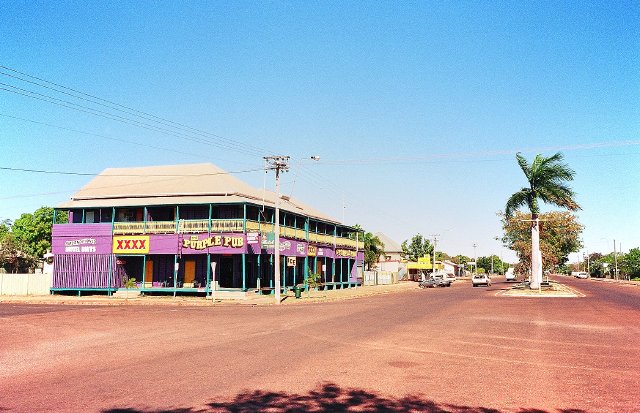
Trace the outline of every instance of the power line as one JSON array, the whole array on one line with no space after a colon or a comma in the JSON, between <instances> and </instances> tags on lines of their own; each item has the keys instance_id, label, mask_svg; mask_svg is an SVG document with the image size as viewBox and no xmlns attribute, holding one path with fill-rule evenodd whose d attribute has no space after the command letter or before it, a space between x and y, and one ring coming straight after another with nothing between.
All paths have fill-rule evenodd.
<instances>
[{"instance_id":1,"label":"power line","mask_svg":"<svg viewBox=\"0 0 640 413\"><path fill-rule=\"evenodd\" d=\"M229 171L212 173L192 174L106 174L101 176L108 177L196 177L209 176L233 174L261 171L265 171L265 168L258 168L254 169L237 171ZM53 171L22 168L4 167L0 167L0 170L3 170L19 172L25 172L62 175L89 176L95 176L102 175L99 173L89 173L65 171Z\"/></svg>"},{"instance_id":2,"label":"power line","mask_svg":"<svg viewBox=\"0 0 640 413\"><path fill-rule=\"evenodd\" d=\"M7 70L56 87L52 87L6 73L0 71L0 74L45 88L96 104L146 119L155 121L167 125L171 125L175 128L183 128L209 136L224 140L234 145L242 146L251 149L258 149L261 153L268 152L263 148L249 145L230 138L208 132L164 118L142 111L90 94L32 75L28 74L0 64L0 69ZM89 99L83 98L77 95L88 97ZM63 91L55 88L63 89ZM69 91L74 93L64 92Z\"/></svg>"},{"instance_id":3,"label":"power line","mask_svg":"<svg viewBox=\"0 0 640 413\"><path fill-rule=\"evenodd\" d=\"M130 140L112 137L100 134L69 128L40 121L9 115L4 113L0 113L0 116L17 120L45 126L71 132L105 139L150 148L179 154L188 155L201 159L205 159L201 154L199 155L170 148L159 146L146 144Z\"/></svg>"},{"instance_id":4,"label":"power line","mask_svg":"<svg viewBox=\"0 0 640 413\"><path fill-rule=\"evenodd\" d=\"M70 109L96 116L134 126L186 140L204 144L217 146L221 148L257 156L262 154L262 152L245 150L199 137L190 136L182 132L174 131L161 127L110 113L47 95L10 85L0 82L0 85L6 87L0 87L0 89L9 92L45 102Z\"/></svg>"},{"instance_id":5,"label":"power line","mask_svg":"<svg viewBox=\"0 0 640 413\"><path fill-rule=\"evenodd\" d=\"M265 153L264 149L241 142L219 135L204 131L145 112L141 111L65 86L1 65L1 69L15 73L37 80L33 81L16 75L0 71L2 75L78 99L132 116L162 125L177 130L169 130L111 113L88 107L25 89L3 83L1 84L16 90L0 89L10 92L37 99L33 94L41 96L43 101L76 110L83 108L89 110L92 115L98 116L99 113L110 120L136 122L135 126L144 125L157 128L167 132L197 135L204 138L205 142L230 149L255 155ZM213 141L211 137L215 138L224 143ZM62 102L75 107L65 106Z\"/></svg>"},{"instance_id":6,"label":"power line","mask_svg":"<svg viewBox=\"0 0 640 413\"><path fill-rule=\"evenodd\" d=\"M370 158L350 159L327 161L322 161L323 164L330 165L370 164L422 162L431 163L454 160L463 160L467 158L478 161L499 161L495 159L478 159L483 157L513 155L518 152L527 153L533 153L582 150L604 148L635 146L640 146L640 140L620 140L622 141L602 142L583 144L549 147L531 148L527 148L508 150L473 152L447 153L434 154L425 156L405 157Z\"/></svg>"},{"instance_id":7,"label":"power line","mask_svg":"<svg viewBox=\"0 0 640 413\"><path fill-rule=\"evenodd\" d=\"M7 70L56 87L49 86L0 71L0 74L25 82L29 83L92 103L151 121L157 122L177 129L187 129L194 133L214 137L227 142L228 144L259 151L263 153L267 151L263 148L254 146L232 139L195 128L164 118L111 101L68 87L57 83L10 68L6 66L0 65L0 69Z\"/></svg>"},{"instance_id":8,"label":"power line","mask_svg":"<svg viewBox=\"0 0 640 413\"><path fill-rule=\"evenodd\" d=\"M174 178L168 179L152 180L144 182L146 184L179 180L190 177L214 176L219 175L237 174L263 171L266 169L261 167L252 169L236 171L229 171L213 173L195 174L115 174L101 175L105 177L157 177ZM0 167L0 169L23 172L50 174L77 175L78 176L97 176L101 174L84 173L79 172L57 171L33 170L19 168L14 168ZM39 196L65 194L78 190L74 188L62 191L15 195L6 197L0 197L0 200L24 198ZM90 188L93 189L104 189L119 188L131 186L139 186L141 182L131 182L122 184L106 185Z\"/></svg>"}]
</instances>

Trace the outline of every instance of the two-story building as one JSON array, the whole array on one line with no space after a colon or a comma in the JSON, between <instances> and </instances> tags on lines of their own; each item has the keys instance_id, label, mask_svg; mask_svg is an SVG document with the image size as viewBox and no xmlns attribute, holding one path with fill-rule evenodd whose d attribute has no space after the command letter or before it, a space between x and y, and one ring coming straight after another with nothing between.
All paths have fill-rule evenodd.
<instances>
[{"instance_id":1,"label":"two-story building","mask_svg":"<svg viewBox=\"0 0 640 413\"><path fill-rule=\"evenodd\" d=\"M55 210L68 212L68 224L58 224L54 221L52 243L54 262L52 291L115 291L129 278L136 278L141 292L174 292L209 293L212 288L245 291L259 287L272 287L274 278L275 212L275 193L254 188L210 163L166 166L106 169ZM303 283L310 270L321 274L321 282L340 288L354 286L358 283L357 274L364 258L362 238L353 227L344 225L298 201L281 196L279 242L281 257L281 283L284 288Z\"/></svg>"}]
</instances>

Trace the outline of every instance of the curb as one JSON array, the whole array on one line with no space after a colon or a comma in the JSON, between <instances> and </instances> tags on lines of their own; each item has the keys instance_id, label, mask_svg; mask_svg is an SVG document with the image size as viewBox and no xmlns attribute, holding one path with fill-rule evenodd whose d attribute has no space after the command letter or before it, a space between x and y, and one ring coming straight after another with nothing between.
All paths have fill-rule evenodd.
<instances>
[{"instance_id":1,"label":"curb","mask_svg":"<svg viewBox=\"0 0 640 413\"><path fill-rule=\"evenodd\" d=\"M184 297L165 297L161 298L151 297L122 298L104 297L77 297L50 295L46 296L8 296L0 298L0 304L58 305L99 306L182 306L205 307L226 307L243 306L248 307L277 305L273 296L261 296L253 297L243 300L218 300L214 302L210 299L200 298L185 299ZM293 295L283 295L281 305L300 305L341 301L395 293L399 293L418 289L418 285L401 283L392 285L364 286L350 289L321 291L322 295L307 297L303 294L303 298L296 300Z\"/></svg>"}]
</instances>

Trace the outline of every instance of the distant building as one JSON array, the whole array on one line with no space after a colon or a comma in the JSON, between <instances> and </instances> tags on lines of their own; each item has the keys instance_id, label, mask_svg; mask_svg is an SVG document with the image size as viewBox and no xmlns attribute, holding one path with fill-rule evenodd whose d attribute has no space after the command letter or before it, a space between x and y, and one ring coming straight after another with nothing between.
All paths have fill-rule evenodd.
<instances>
[{"instance_id":1,"label":"distant building","mask_svg":"<svg viewBox=\"0 0 640 413\"><path fill-rule=\"evenodd\" d=\"M448 260L446 260L442 262L442 263L444 271L447 273L455 275L457 277L461 277L465 275L464 266L465 265L460 265Z\"/></svg>"},{"instance_id":2,"label":"distant building","mask_svg":"<svg viewBox=\"0 0 640 413\"><path fill-rule=\"evenodd\" d=\"M381 271L399 272L403 269L406 269L406 264L401 256L402 250L401 246L382 232L373 234L381 240L384 245L384 253L379 258L377 264L377 269Z\"/></svg>"}]
</instances>

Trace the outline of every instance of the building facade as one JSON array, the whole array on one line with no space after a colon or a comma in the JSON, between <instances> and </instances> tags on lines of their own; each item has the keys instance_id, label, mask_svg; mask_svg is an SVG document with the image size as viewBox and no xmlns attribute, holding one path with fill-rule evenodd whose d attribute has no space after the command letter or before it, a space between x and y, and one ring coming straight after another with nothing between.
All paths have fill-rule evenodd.
<instances>
[{"instance_id":1,"label":"building facade","mask_svg":"<svg viewBox=\"0 0 640 413\"><path fill-rule=\"evenodd\" d=\"M55 210L68 212L68 223L53 225L52 248L54 259L52 291L115 291L131 278L135 278L142 292L182 292L210 294L211 290L241 290L268 289L273 287L275 233L275 194L253 188L211 164L197 164L134 168L107 169ZM319 273L321 282L336 288L354 287L358 282L358 270L364 260L363 243L353 227L346 226L293 199L282 197L280 211L280 227L281 285L285 288L304 283L310 271Z\"/></svg>"}]
</instances>

